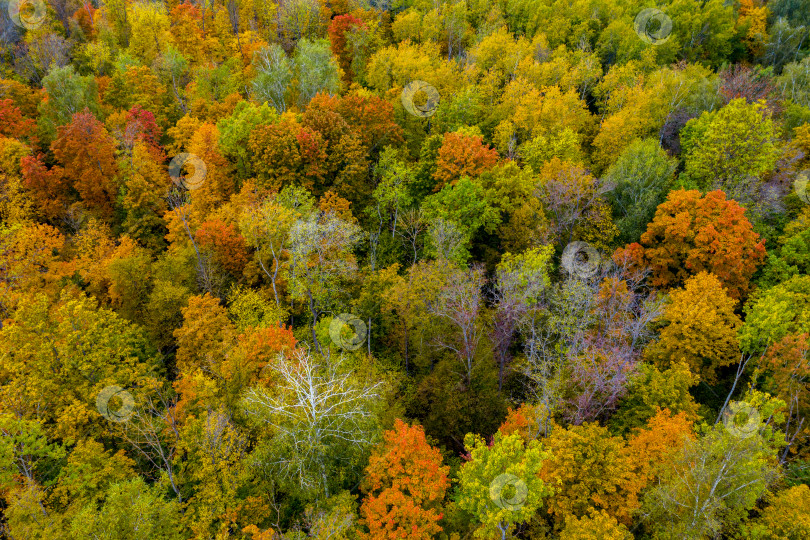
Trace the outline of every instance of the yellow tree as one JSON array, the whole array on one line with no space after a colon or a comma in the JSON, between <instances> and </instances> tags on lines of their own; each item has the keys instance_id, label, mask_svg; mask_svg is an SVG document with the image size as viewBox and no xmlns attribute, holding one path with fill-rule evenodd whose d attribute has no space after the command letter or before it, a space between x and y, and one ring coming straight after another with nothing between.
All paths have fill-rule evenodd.
<instances>
[{"instance_id":1,"label":"yellow tree","mask_svg":"<svg viewBox=\"0 0 810 540\"><path fill-rule=\"evenodd\" d=\"M738 361L739 351L737 332L742 322L734 312L736 302L728 296L727 291L716 276L707 272L702 272L686 281L682 289L673 290L670 294L670 301L661 319L668 324L661 332L658 340L649 346L646 352L647 357L664 370L683 360L689 365L691 371L710 383L716 383L716 369Z\"/></svg>"},{"instance_id":2,"label":"yellow tree","mask_svg":"<svg viewBox=\"0 0 810 540\"><path fill-rule=\"evenodd\" d=\"M624 439L610 435L606 429L595 423L585 423L581 425L555 429L544 440L544 447L550 451L551 457L543 463L540 476L554 491L554 496L548 499L547 506L557 528L562 529L568 516L584 517L590 509L604 510L619 521L628 525L631 521L631 514L639 505L638 498L639 484L637 475L634 470L632 457L626 452Z\"/></svg>"}]
</instances>

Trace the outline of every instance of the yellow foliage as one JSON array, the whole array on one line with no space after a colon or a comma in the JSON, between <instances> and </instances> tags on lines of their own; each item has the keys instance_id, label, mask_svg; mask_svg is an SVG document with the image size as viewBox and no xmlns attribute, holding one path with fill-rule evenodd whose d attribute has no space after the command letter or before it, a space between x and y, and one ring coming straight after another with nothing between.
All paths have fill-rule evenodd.
<instances>
[{"instance_id":1,"label":"yellow foliage","mask_svg":"<svg viewBox=\"0 0 810 540\"><path fill-rule=\"evenodd\" d=\"M683 289L671 291L670 300L662 319L670 324L661 331L658 341L650 345L646 351L647 357L664 370L677 361L685 361L693 372L699 374L701 378L711 383L716 381L716 369L733 363L738 360L739 350L737 330L742 322L734 312L735 301L730 298L716 276L706 272L702 272L686 281Z\"/></svg>"}]
</instances>

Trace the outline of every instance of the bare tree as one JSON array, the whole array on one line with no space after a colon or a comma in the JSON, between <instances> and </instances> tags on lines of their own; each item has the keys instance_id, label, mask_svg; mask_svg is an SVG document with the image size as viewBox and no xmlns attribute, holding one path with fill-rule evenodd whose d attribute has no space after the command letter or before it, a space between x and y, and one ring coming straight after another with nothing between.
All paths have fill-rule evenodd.
<instances>
[{"instance_id":1,"label":"bare tree","mask_svg":"<svg viewBox=\"0 0 810 540\"><path fill-rule=\"evenodd\" d=\"M179 426L175 414L176 397L172 397L162 389L156 388L152 395L148 394L143 398L145 402L141 406L134 409L130 418L122 424L121 436L156 470L164 473L179 502L184 502L184 498L179 485L174 462L180 440Z\"/></svg>"},{"instance_id":2,"label":"bare tree","mask_svg":"<svg viewBox=\"0 0 810 540\"><path fill-rule=\"evenodd\" d=\"M403 242L407 243L413 252L413 259L412 264L416 264L418 257L418 252L419 242L427 228L426 222L422 213L421 207L408 210L403 212L400 222L401 224L396 233L402 238Z\"/></svg>"},{"instance_id":3,"label":"bare tree","mask_svg":"<svg viewBox=\"0 0 810 540\"><path fill-rule=\"evenodd\" d=\"M271 466L300 489L330 497L330 465L349 457L354 452L363 451L376 441L376 432L373 426L374 410L382 383L364 381L342 364L341 360L332 361L312 355L308 350L297 349L289 359L281 354L271 366L280 379L279 386L272 391L262 386L250 388L243 397L242 405L248 414L271 426L276 434Z\"/></svg>"},{"instance_id":4,"label":"bare tree","mask_svg":"<svg viewBox=\"0 0 810 540\"><path fill-rule=\"evenodd\" d=\"M452 269L438 297L427 301L427 311L441 319L448 321L457 331L456 336L438 334L435 339L439 346L455 352L464 367L464 371L467 381L471 379L475 354L483 333L483 327L479 318L479 313L481 305L481 290L485 282L483 266L477 265L466 270Z\"/></svg>"}]
</instances>

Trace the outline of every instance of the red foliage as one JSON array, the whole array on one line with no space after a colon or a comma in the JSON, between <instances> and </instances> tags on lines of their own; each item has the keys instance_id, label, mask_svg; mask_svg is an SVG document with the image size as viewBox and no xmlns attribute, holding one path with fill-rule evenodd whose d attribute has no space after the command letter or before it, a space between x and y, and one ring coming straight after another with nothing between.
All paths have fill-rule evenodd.
<instances>
[{"instance_id":1,"label":"red foliage","mask_svg":"<svg viewBox=\"0 0 810 540\"><path fill-rule=\"evenodd\" d=\"M61 167L55 167L49 171L43 161L44 155L40 154L35 158L31 156L26 156L21 159L21 168L25 187L29 190L36 205L46 219L53 220L61 216L69 205L69 195L70 185Z\"/></svg>"},{"instance_id":2,"label":"red foliage","mask_svg":"<svg viewBox=\"0 0 810 540\"><path fill-rule=\"evenodd\" d=\"M31 119L24 117L20 108L17 107L12 99L0 99L0 135L8 137L21 138L28 137L34 130L35 126L35 122Z\"/></svg>"},{"instance_id":3,"label":"red foliage","mask_svg":"<svg viewBox=\"0 0 810 540\"><path fill-rule=\"evenodd\" d=\"M107 218L112 217L114 203L117 193L117 187L114 180L119 172L115 158L116 144L102 123L97 120L91 112L87 111L75 114L70 124L57 128L57 139L50 145L54 155L63 165L65 174L79 193L83 200Z\"/></svg>"},{"instance_id":4,"label":"red foliage","mask_svg":"<svg viewBox=\"0 0 810 540\"><path fill-rule=\"evenodd\" d=\"M344 73L344 79L348 82L352 81L353 75L351 69L352 58L346 48L346 32L356 28L366 28L364 21L349 14L334 16L328 28L330 43L332 52L337 58L340 66Z\"/></svg>"},{"instance_id":5,"label":"red foliage","mask_svg":"<svg viewBox=\"0 0 810 540\"><path fill-rule=\"evenodd\" d=\"M244 238L238 233L233 225L227 225L219 220L208 220L198 228L195 237L201 248L212 253L216 262L232 275L237 276L241 274L248 260L248 250Z\"/></svg>"},{"instance_id":6,"label":"red foliage","mask_svg":"<svg viewBox=\"0 0 810 540\"><path fill-rule=\"evenodd\" d=\"M135 105L128 111L127 116L126 133L128 138L133 141L138 140L145 142L149 147L151 153L157 162L162 163L165 159L165 155L160 145L161 129L156 123L154 115L152 112L142 109L139 105Z\"/></svg>"}]
</instances>

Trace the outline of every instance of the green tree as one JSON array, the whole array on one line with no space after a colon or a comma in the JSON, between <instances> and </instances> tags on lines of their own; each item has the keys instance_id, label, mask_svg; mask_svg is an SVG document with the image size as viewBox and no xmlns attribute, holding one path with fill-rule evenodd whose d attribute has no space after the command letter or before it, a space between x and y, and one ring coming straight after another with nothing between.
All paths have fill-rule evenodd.
<instances>
[{"instance_id":1,"label":"green tree","mask_svg":"<svg viewBox=\"0 0 810 540\"><path fill-rule=\"evenodd\" d=\"M289 100L290 89L289 87L294 75L293 68L293 62L278 44L273 43L254 52L253 62L258 73L251 83L254 99L263 104L268 102L280 113L286 111Z\"/></svg>"},{"instance_id":2,"label":"green tree","mask_svg":"<svg viewBox=\"0 0 810 540\"><path fill-rule=\"evenodd\" d=\"M322 39L312 40L304 39L297 44L294 56L295 76L298 82L297 91L297 103L302 109L318 92L326 92L334 95L339 91L341 84L340 69L336 59L332 56L328 39Z\"/></svg>"},{"instance_id":3,"label":"green tree","mask_svg":"<svg viewBox=\"0 0 810 540\"><path fill-rule=\"evenodd\" d=\"M361 458L365 459L372 446L377 442L378 432L375 410L378 406L381 384L353 370L338 358L328 360L298 349L288 356L281 355L272 362L271 369L280 382L271 389L256 385L245 392L242 402L243 409L261 425L271 428L274 437L263 442L257 451L259 459L267 459L274 475L283 485L308 498L317 500L329 497L338 491L346 477L356 479Z\"/></svg>"},{"instance_id":4,"label":"green tree","mask_svg":"<svg viewBox=\"0 0 810 540\"><path fill-rule=\"evenodd\" d=\"M510 532L515 525L528 521L543 504L543 499L552 496L554 490L538 477L538 473L544 460L551 455L541 447L539 441L533 440L526 443L517 432L507 436L496 433L491 446L486 443L482 437L472 434L465 436L464 443L470 458L459 470L459 489L456 500L459 506L472 514L480 525L475 531L475 538L491 538L496 535L503 539L510 538Z\"/></svg>"},{"instance_id":5,"label":"green tree","mask_svg":"<svg viewBox=\"0 0 810 540\"><path fill-rule=\"evenodd\" d=\"M810 325L810 276L797 275L785 282L763 292L746 307L745 323L740 330L740 346L743 351L751 353L759 351L789 334L806 332Z\"/></svg>"},{"instance_id":6,"label":"green tree","mask_svg":"<svg viewBox=\"0 0 810 540\"><path fill-rule=\"evenodd\" d=\"M112 485L108 490L103 503L99 505L94 503L87 506L75 516L71 524L71 538L97 538L107 540L138 540L146 538L160 540L179 540L186 537L181 526L182 506L175 500L167 500L163 498L164 487L160 485L149 486L142 478L138 477L126 482Z\"/></svg>"},{"instance_id":7,"label":"green tree","mask_svg":"<svg viewBox=\"0 0 810 540\"><path fill-rule=\"evenodd\" d=\"M619 241L626 243L637 241L646 229L648 223L652 221L656 208L665 200L676 165L676 161L668 156L655 139L645 139L636 141L626 148L612 166L607 170L603 179L609 192L608 198L613 208L613 215L620 233Z\"/></svg>"},{"instance_id":8,"label":"green tree","mask_svg":"<svg viewBox=\"0 0 810 540\"><path fill-rule=\"evenodd\" d=\"M87 107L96 115L99 111L97 100L97 92L95 79L91 76L82 76L77 73L72 65L62 67L53 67L42 80L43 87L47 93L47 99L41 101L38 108L40 115L38 123L42 138L46 141L52 141L56 136L56 128L68 124L76 113L80 113Z\"/></svg>"},{"instance_id":9,"label":"green tree","mask_svg":"<svg viewBox=\"0 0 810 540\"><path fill-rule=\"evenodd\" d=\"M702 437L690 442L663 467L660 483L649 490L645 496L642 511L643 521L657 539L700 539L731 531L742 522L779 473L774 458L782 435L765 426L764 422L785 404L760 393L747 399L750 405L759 409L758 415L747 417L751 420L742 431L730 430L723 421L706 430Z\"/></svg>"},{"instance_id":10,"label":"green tree","mask_svg":"<svg viewBox=\"0 0 810 540\"><path fill-rule=\"evenodd\" d=\"M749 104L742 98L737 98L715 113L705 112L700 118L689 121L681 134L687 181L706 191L719 188L723 189L729 197L747 202L749 182L751 178L759 180L774 168L780 152L776 142L776 127L763 101Z\"/></svg>"}]
</instances>

